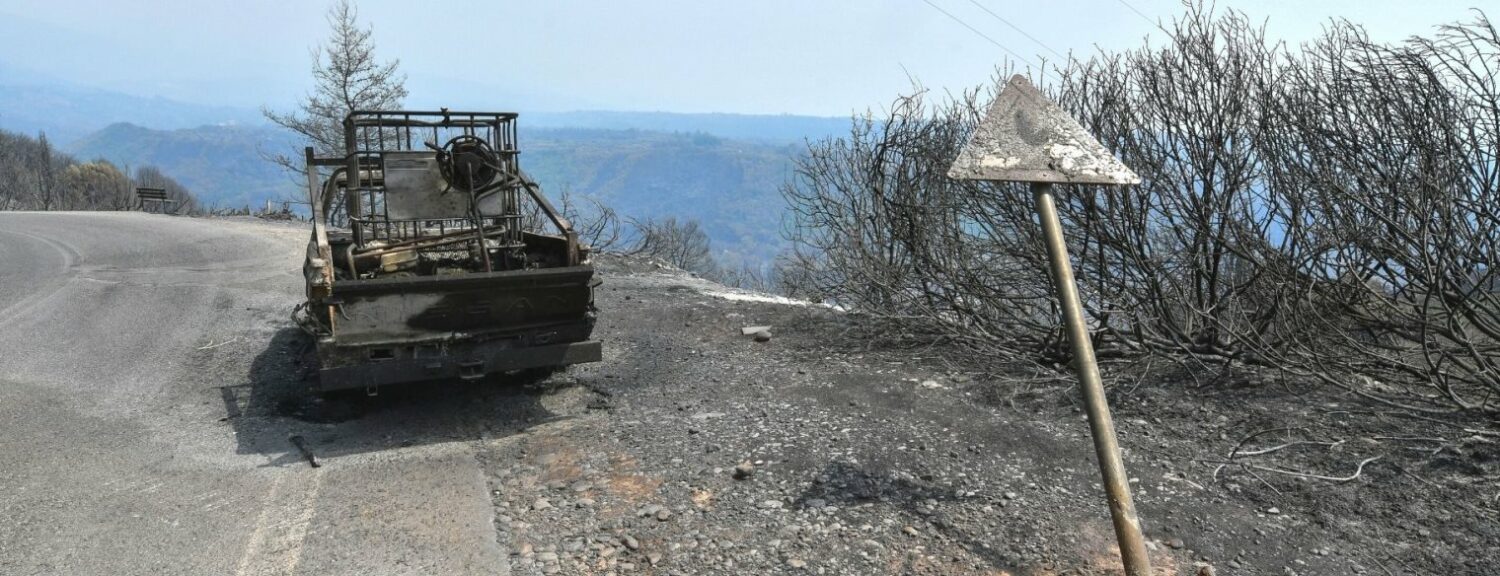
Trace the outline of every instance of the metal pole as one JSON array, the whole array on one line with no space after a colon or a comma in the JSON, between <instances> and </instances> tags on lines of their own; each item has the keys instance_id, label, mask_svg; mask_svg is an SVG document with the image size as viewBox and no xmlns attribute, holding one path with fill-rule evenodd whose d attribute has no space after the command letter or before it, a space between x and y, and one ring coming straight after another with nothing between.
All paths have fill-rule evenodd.
<instances>
[{"instance_id":1,"label":"metal pole","mask_svg":"<svg viewBox=\"0 0 1500 576\"><path fill-rule=\"evenodd\" d=\"M1050 269L1061 307L1084 397L1092 435L1126 575L1131 576L1148 576L1152 575L1139 522L1134 508L1128 482L1076 287L1050 183L1032 183L1031 187L1048 251Z\"/></svg>"}]
</instances>

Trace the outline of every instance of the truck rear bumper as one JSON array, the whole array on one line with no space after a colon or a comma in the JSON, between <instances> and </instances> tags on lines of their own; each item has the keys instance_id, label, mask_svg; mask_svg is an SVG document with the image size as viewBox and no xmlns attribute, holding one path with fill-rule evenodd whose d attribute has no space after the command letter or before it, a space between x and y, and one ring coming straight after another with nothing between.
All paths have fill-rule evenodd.
<instances>
[{"instance_id":1,"label":"truck rear bumper","mask_svg":"<svg viewBox=\"0 0 1500 576\"><path fill-rule=\"evenodd\" d=\"M515 347L505 341L490 341L465 346L448 354L430 357L407 357L384 359L373 359L368 362L320 370L318 390L325 391L373 387L412 382L479 379L488 375L524 369L565 365L601 361L603 348L598 340L533 346Z\"/></svg>"}]
</instances>

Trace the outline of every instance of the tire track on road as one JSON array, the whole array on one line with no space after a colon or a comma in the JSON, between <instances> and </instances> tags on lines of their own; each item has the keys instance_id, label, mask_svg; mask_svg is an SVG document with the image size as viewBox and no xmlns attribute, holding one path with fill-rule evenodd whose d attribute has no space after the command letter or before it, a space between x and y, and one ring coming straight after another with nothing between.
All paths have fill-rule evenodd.
<instances>
[{"instance_id":1,"label":"tire track on road","mask_svg":"<svg viewBox=\"0 0 1500 576\"><path fill-rule=\"evenodd\" d=\"M47 246L53 252L61 256L61 265L54 268L65 273L56 278L42 282L38 288L31 290L29 294L0 309L0 327L6 326L18 318L24 316L26 312L52 299L74 276L71 272L82 258L77 249L63 242L35 234L10 230L0 230L0 235L5 235L22 238ZM21 274L19 266L11 274Z\"/></svg>"}]
</instances>

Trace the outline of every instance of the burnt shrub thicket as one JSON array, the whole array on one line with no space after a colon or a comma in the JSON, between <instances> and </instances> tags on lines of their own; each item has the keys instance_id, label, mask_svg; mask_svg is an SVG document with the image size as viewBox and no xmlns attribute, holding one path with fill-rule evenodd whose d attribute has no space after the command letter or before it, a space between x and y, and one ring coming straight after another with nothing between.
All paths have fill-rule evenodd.
<instances>
[{"instance_id":1,"label":"burnt shrub thicket","mask_svg":"<svg viewBox=\"0 0 1500 576\"><path fill-rule=\"evenodd\" d=\"M1139 187L1063 187L1060 208L1097 346L1105 356L1173 355L1278 369L1288 376L1337 386L1376 401L1424 412L1460 412L1487 419L1500 413L1500 178L1500 36L1484 14L1399 43L1375 43L1354 23L1330 21L1321 37L1297 47L1274 42L1242 15L1199 7L1170 24L1168 43L1070 61L1033 79L1144 178ZM940 99L918 89L879 114L856 118L849 136L813 143L782 192L791 206L787 232L794 247L777 270L785 291L829 301L916 333L958 341L982 353L1067 358L1029 193L1024 185L955 182L944 174L979 119L992 91L980 89Z\"/></svg>"}]
</instances>

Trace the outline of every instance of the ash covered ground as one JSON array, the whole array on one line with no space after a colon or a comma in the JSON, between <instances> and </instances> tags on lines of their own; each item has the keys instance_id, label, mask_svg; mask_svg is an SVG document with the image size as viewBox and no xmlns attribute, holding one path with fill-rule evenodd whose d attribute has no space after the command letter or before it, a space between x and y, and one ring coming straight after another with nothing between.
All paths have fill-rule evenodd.
<instances>
[{"instance_id":1,"label":"ash covered ground","mask_svg":"<svg viewBox=\"0 0 1500 576\"><path fill-rule=\"evenodd\" d=\"M850 317L823 307L722 297L725 289L676 271L614 258L598 293L605 362L570 369L524 391L537 400L525 432L476 440L495 503L497 535L515 574L1118 574L1118 564L1087 431L1067 373L982 370L986 363L947 349L861 350ZM1105 367L1133 487L1157 569L1172 574L1487 574L1500 562L1500 531L1494 503L1473 495L1496 493L1497 447L1491 434L1392 415L1355 419L1350 412L1378 410L1344 398L1312 396L1269 375L1188 375L1186 368L1137 365ZM761 343L740 331L750 325L772 325L773 338ZM1310 476L1346 477L1369 455L1382 454L1347 482ZM1260 455L1228 454L1274 448L1293 436L1297 444ZM1334 447L1315 443L1318 438L1344 438Z\"/></svg>"},{"instance_id":2,"label":"ash covered ground","mask_svg":"<svg viewBox=\"0 0 1500 576\"><path fill-rule=\"evenodd\" d=\"M537 379L394 388L375 395L308 395L307 345L293 329L279 331L251 380L302 384L265 384L238 433L242 442L281 444L287 430L304 434L311 450L336 469L345 455L394 454L424 446L460 446L479 463L493 508L494 544L512 574L976 574L999 575L1120 574L1119 562L1075 382L1062 367L1003 364L940 345L896 349L872 345L868 325L836 309L733 290L650 262L610 256L602 259L597 336L604 344L604 360ZM1500 561L1500 438L1493 427L1447 423L1395 412L1276 375L1162 359L1103 365L1131 481L1156 569L1163 574L1493 574ZM741 328L771 325L771 339L760 342Z\"/></svg>"}]
</instances>

